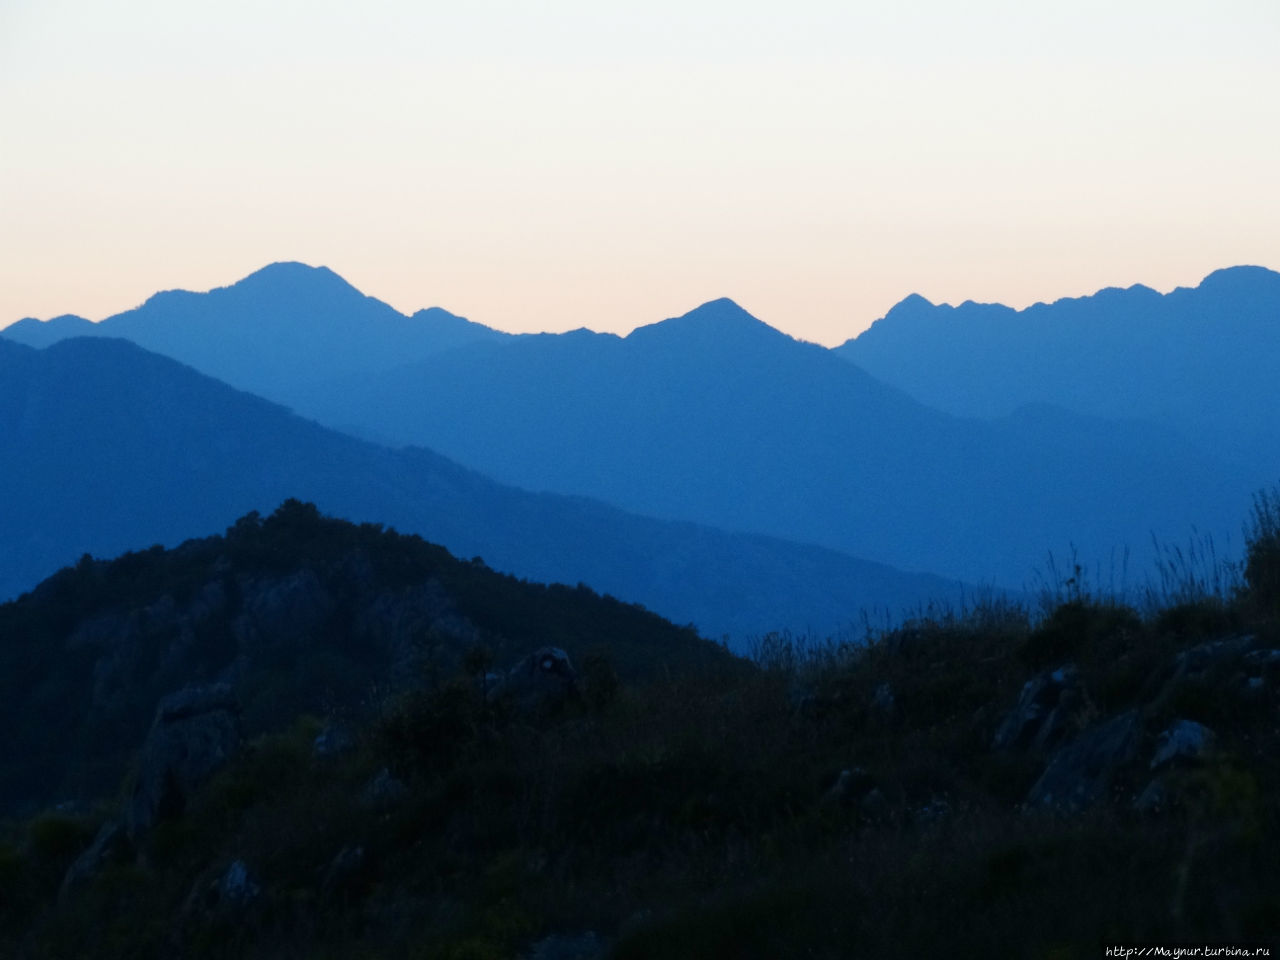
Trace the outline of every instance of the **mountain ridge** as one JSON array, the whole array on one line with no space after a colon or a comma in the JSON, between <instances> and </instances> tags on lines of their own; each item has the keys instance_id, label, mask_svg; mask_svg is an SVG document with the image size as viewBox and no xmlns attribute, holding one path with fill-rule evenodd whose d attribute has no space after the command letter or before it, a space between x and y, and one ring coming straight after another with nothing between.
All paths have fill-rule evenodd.
<instances>
[{"instance_id":1,"label":"mountain ridge","mask_svg":"<svg viewBox=\"0 0 1280 960\"><path fill-rule=\"evenodd\" d=\"M1143 285L1105 289L1086 297L1066 298L1017 310L1000 305L966 303L958 307L914 305L909 311L893 310L833 352L933 407L963 416L992 417L1005 415L1024 402L1045 402L1097 418L1136 417L1178 427L1202 446L1233 459L1254 459L1269 473L1280 469L1280 435L1267 411L1271 405L1264 384L1280 359L1280 273L1258 266L1236 266L1211 272L1197 287L1180 287L1164 295Z\"/></svg>"},{"instance_id":2,"label":"mountain ridge","mask_svg":"<svg viewBox=\"0 0 1280 960\"><path fill-rule=\"evenodd\" d=\"M710 636L732 635L736 642L775 629L838 631L857 619L861 608L890 607L893 614L931 599L958 599L964 587L941 578L905 574L875 563L776 539L738 536L703 526L656 521L596 501L536 494L504 486L425 448L393 450L345 436L122 339L93 337L68 340L42 350L0 340L0 456L23 467L0 475L0 597L30 588L38 579L87 552L100 555L182 540L224 526L250 510L268 511L291 496L311 500L328 513L359 522L378 522L422 534L462 556L484 556L494 568L547 582L584 583L704 629Z\"/></svg>"}]
</instances>

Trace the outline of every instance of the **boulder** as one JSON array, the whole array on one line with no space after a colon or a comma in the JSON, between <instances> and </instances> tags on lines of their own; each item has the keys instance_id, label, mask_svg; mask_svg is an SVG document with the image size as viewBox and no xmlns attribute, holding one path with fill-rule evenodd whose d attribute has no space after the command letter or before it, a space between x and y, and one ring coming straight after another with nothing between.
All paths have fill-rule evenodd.
<instances>
[{"instance_id":1,"label":"boulder","mask_svg":"<svg viewBox=\"0 0 1280 960\"><path fill-rule=\"evenodd\" d=\"M846 805L860 802L867 794L876 789L874 778L863 768L855 766L841 770L833 783L823 796L824 802Z\"/></svg>"},{"instance_id":2,"label":"boulder","mask_svg":"<svg viewBox=\"0 0 1280 960\"><path fill-rule=\"evenodd\" d=\"M253 902L261 894L261 886L254 878L243 860L237 859L231 863L216 885L219 902L234 907L243 907Z\"/></svg>"},{"instance_id":3,"label":"boulder","mask_svg":"<svg viewBox=\"0 0 1280 960\"><path fill-rule=\"evenodd\" d=\"M229 921L238 925L254 921L260 914L263 889L244 860L236 859L220 872L215 866L205 870L197 877L176 918L176 942L182 942L195 931L215 920Z\"/></svg>"},{"instance_id":4,"label":"boulder","mask_svg":"<svg viewBox=\"0 0 1280 960\"><path fill-rule=\"evenodd\" d=\"M355 886L366 866L367 859L364 845L349 845L343 847L325 869L320 888L320 902L327 902L342 896Z\"/></svg>"},{"instance_id":5,"label":"boulder","mask_svg":"<svg viewBox=\"0 0 1280 960\"><path fill-rule=\"evenodd\" d=\"M1133 809L1137 812L1147 814L1157 814L1163 812L1169 806L1169 789L1162 778L1158 777L1149 782L1133 803Z\"/></svg>"},{"instance_id":6,"label":"boulder","mask_svg":"<svg viewBox=\"0 0 1280 960\"><path fill-rule=\"evenodd\" d=\"M189 686L162 699L141 754L138 777L126 812L126 824L129 837L134 839L158 820L180 815L185 808L192 792L238 751L241 739L238 703L229 684L212 684L204 686Z\"/></svg>"},{"instance_id":7,"label":"boulder","mask_svg":"<svg viewBox=\"0 0 1280 960\"><path fill-rule=\"evenodd\" d=\"M890 684L886 682L879 685L873 694L870 704L873 711L883 718L888 719L895 715L897 702L894 693Z\"/></svg>"},{"instance_id":8,"label":"boulder","mask_svg":"<svg viewBox=\"0 0 1280 960\"><path fill-rule=\"evenodd\" d=\"M1213 730L1193 721L1179 719L1159 735L1154 756L1149 765L1152 770L1176 760L1187 760L1194 761L1203 759L1211 753L1216 743L1216 736Z\"/></svg>"},{"instance_id":9,"label":"boulder","mask_svg":"<svg viewBox=\"0 0 1280 960\"><path fill-rule=\"evenodd\" d=\"M533 943L521 956L521 960L600 960L608 954L608 944L596 933L589 931L578 935L553 934Z\"/></svg>"},{"instance_id":10,"label":"boulder","mask_svg":"<svg viewBox=\"0 0 1280 960\"><path fill-rule=\"evenodd\" d=\"M324 727L313 740L312 749L312 756L318 758L330 757L343 754L351 750L355 744L354 735L343 725L331 724Z\"/></svg>"},{"instance_id":11,"label":"boulder","mask_svg":"<svg viewBox=\"0 0 1280 960\"><path fill-rule=\"evenodd\" d=\"M1204 643L1183 651L1175 658L1175 671L1180 674L1195 676L1202 674L1215 667L1239 660L1253 649L1257 643L1255 635L1242 635Z\"/></svg>"},{"instance_id":12,"label":"boulder","mask_svg":"<svg viewBox=\"0 0 1280 960\"><path fill-rule=\"evenodd\" d=\"M489 692L489 700L507 698L519 713L528 713L553 711L578 695L577 674L566 652L560 648L547 646L537 649L518 662Z\"/></svg>"},{"instance_id":13,"label":"boulder","mask_svg":"<svg viewBox=\"0 0 1280 960\"><path fill-rule=\"evenodd\" d=\"M1041 674L1028 681L1021 690L1017 704L1005 717L997 729L992 745L994 750L1022 750L1029 749L1040 751L1051 749L1069 736L1074 715L1083 701L1083 692L1076 667L1069 664Z\"/></svg>"},{"instance_id":14,"label":"boulder","mask_svg":"<svg viewBox=\"0 0 1280 960\"><path fill-rule=\"evenodd\" d=\"M1267 648L1254 650L1244 655L1243 660L1246 665L1255 669L1280 668L1280 649Z\"/></svg>"},{"instance_id":15,"label":"boulder","mask_svg":"<svg viewBox=\"0 0 1280 960\"><path fill-rule=\"evenodd\" d=\"M1087 729L1055 753L1043 774L1030 790L1027 800L1028 807L1049 807L1066 811L1080 810L1092 805L1104 795L1116 770L1136 755L1141 733L1141 725L1137 710L1130 710L1107 721Z\"/></svg>"},{"instance_id":16,"label":"boulder","mask_svg":"<svg viewBox=\"0 0 1280 960\"><path fill-rule=\"evenodd\" d=\"M65 898L70 892L92 880L107 863L122 861L129 856L131 849L124 824L119 820L109 820L102 825L91 845L78 856L65 873L59 892L59 900Z\"/></svg>"},{"instance_id":17,"label":"boulder","mask_svg":"<svg viewBox=\"0 0 1280 960\"><path fill-rule=\"evenodd\" d=\"M300 651L323 626L335 610L335 602L312 569L304 568L282 577L268 578L240 577L238 581L242 599L241 612L231 624L239 650L252 656L266 649Z\"/></svg>"},{"instance_id":18,"label":"boulder","mask_svg":"<svg viewBox=\"0 0 1280 960\"><path fill-rule=\"evenodd\" d=\"M392 806L407 796L409 792L407 785L393 775L388 768L382 767L361 792L361 799L365 806L373 808L383 808Z\"/></svg>"}]
</instances>

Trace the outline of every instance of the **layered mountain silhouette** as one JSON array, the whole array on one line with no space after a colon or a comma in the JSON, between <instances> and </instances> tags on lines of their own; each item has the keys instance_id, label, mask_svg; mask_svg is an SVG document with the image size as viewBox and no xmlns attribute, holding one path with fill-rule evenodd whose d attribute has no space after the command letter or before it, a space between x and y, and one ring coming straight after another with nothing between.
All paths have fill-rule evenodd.
<instances>
[{"instance_id":1,"label":"layered mountain silhouette","mask_svg":"<svg viewBox=\"0 0 1280 960\"><path fill-rule=\"evenodd\" d=\"M998 420L962 419L931 409L815 345L796 342L723 299L621 338L582 331L462 347L374 377L351 377L306 400L301 409L323 422L352 424L400 442L426 445L503 481L528 488L594 496L638 512L815 543L905 568L1015 586L1027 583L1051 550L1065 554L1073 543L1090 560L1105 562L1131 548L1139 566L1153 536L1182 541L1194 525L1225 535L1235 529L1252 489L1266 480L1202 452L1173 429L1146 423L1098 420L1039 405Z\"/></svg>"},{"instance_id":2,"label":"layered mountain silhouette","mask_svg":"<svg viewBox=\"0 0 1280 960\"><path fill-rule=\"evenodd\" d=\"M1194 288L1180 288L1164 296L1142 285L1016 310L996 304L935 305L913 294L860 335L835 349L838 354L927 404L960 416L1001 417L1026 403L1051 403L1088 416L1150 419L1174 427L1216 454L1255 462L1273 476L1280 471L1280 422L1275 415L1274 375L1280 367L1280 274L1261 267L1241 266L1213 272Z\"/></svg>"},{"instance_id":3,"label":"layered mountain silhouette","mask_svg":"<svg viewBox=\"0 0 1280 960\"><path fill-rule=\"evenodd\" d=\"M425 446L504 483L529 489L596 498L641 514L810 543L906 569L1016 587L1028 583L1051 551L1110 566L1130 551L1132 568L1141 571L1151 557L1151 538L1182 542L1195 529L1229 541L1255 490L1273 479L1268 459L1239 444L1227 450L1186 418L1123 402L1137 387L1115 390L1122 399L1101 410L1032 392L1034 382L1085 380L1063 334L1016 367L1024 395L1000 408L966 409L964 417L929 406L892 381L894 365L918 371L916 383L947 380L965 357L925 320L933 309L923 298L910 298L876 327L901 331L899 357L874 367L876 378L848 360L850 345L835 351L791 339L725 299L621 337L581 330L559 335L506 336L437 310L406 317L356 291L327 269L277 263L228 288L204 294L160 293L141 308L97 323L95 333L123 336L331 426L388 444ZM1129 304L1161 302L1158 293L1104 290L1097 301L1115 307L1089 329L1147 326L1130 338L1160 341L1163 322L1134 320ZM1227 292L1212 317L1237 316L1242 304L1264 301L1271 274L1245 271L1254 292L1236 290L1229 270L1201 290ZM1090 348L1093 367L1154 384L1161 377L1115 351ZM1249 353L1238 341L1220 348L1223 356ZM1209 377L1200 384L1206 395L1220 386ZM1060 355L1065 372L1049 372ZM28 340L38 331L19 324Z\"/></svg>"},{"instance_id":4,"label":"layered mountain silhouette","mask_svg":"<svg viewBox=\"0 0 1280 960\"><path fill-rule=\"evenodd\" d=\"M463 557L481 556L496 569L547 582L583 583L697 627L711 638L729 634L739 641L771 629L831 631L856 619L862 608L896 613L934 598L958 600L960 585L934 577L909 575L822 549L635 516L592 500L529 493L500 485L425 449L390 450L334 432L175 362L114 338L75 338L38 351L0 338L0 458L11 467L0 472L0 598L12 596L85 553L103 557L157 543L170 545L223 528L250 510L269 512L287 498L304 498L334 516L386 524L425 536Z\"/></svg>"},{"instance_id":5,"label":"layered mountain silhouette","mask_svg":"<svg viewBox=\"0 0 1280 960\"><path fill-rule=\"evenodd\" d=\"M169 291L155 294L141 306L96 324L70 315L43 322L28 317L1 331L5 337L39 348L68 337L97 335L122 338L190 365L237 388L271 397L291 397L313 384L356 373L376 372L433 352L476 341L507 339L511 336L471 322L440 308L425 309L408 318L383 302L363 294L329 269L290 262L267 266L235 284L203 293Z\"/></svg>"}]
</instances>

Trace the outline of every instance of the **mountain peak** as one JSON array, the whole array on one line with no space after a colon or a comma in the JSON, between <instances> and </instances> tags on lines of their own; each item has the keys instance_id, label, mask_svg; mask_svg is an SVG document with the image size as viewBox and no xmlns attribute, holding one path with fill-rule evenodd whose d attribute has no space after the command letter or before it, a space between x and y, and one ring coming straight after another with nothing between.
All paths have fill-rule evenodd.
<instances>
[{"instance_id":1,"label":"mountain peak","mask_svg":"<svg viewBox=\"0 0 1280 960\"><path fill-rule=\"evenodd\" d=\"M1250 291L1264 289L1274 289L1280 286L1280 274L1262 266L1246 265L1239 265L1213 271L1202 280L1197 289L1201 291Z\"/></svg>"},{"instance_id":2,"label":"mountain peak","mask_svg":"<svg viewBox=\"0 0 1280 960\"><path fill-rule=\"evenodd\" d=\"M910 310L924 308L930 308L935 305L921 294L913 292L907 296L894 306L890 311L903 310Z\"/></svg>"},{"instance_id":3,"label":"mountain peak","mask_svg":"<svg viewBox=\"0 0 1280 960\"><path fill-rule=\"evenodd\" d=\"M295 261L283 261L270 264L250 274L227 289L237 289L295 291L301 288L315 288L358 292L342 277L327 267L318 267Z\"/></svg>"},{"instance_id":4,"label":"mountain peak","mask_svg":"<svg viewBox=\"0 0 1280 960\"><path fill-rule=\"evenodd\" d=\"M674 336L709 343L717 341L739 341L745 337L767 336L771 339L787 336L755 317L729 298L719 298L707 302L680 316L637 328L626 338L644 340L657 336Z\"/></svg>"},{"instance_id":5,"label":"mountain peak","mask_svg":"<svg viewBox=\"0 0 1280 960\"><path fill-rule=\"evenodd\" d=\"M46 320L41 320L29 317L20 320L0 330L0 337L5 338L31 346L41 348L68 337L93 335L96 331L95 325L85 318L69 314L65 314Z\"/></svg>"}]
</instances>

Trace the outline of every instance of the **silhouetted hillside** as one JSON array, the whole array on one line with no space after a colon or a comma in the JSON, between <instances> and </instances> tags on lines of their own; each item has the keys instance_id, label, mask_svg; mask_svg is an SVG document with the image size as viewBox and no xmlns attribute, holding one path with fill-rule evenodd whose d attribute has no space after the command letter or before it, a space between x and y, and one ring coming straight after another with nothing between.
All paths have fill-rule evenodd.
<instances>
[{"instance_id":1,"label":"silhouetted hillside","mask_svg":"<svg viewBox=\"0 0 1280 960\"><path fill-rule=\"evenodd\" d=\"M1280 728L1280 493L1257 498L1242 576L1207 591L1188 568L1167 582L1166 604L1140 615L1076 574L1053 586L1038 617L1013 604L984 605L963 617L921 618L863 644L804 649L772 637L748 664L648 614L585 591L518 583L417 540L323 518L294 500L265 520L245 517L224 536L64 570L23 602L0 608L5 718L20 740L0 747L19 783L94 769L109 792L96 804L65 804L0 824L0 951L19 960L320 957L525 958L532 960L668 960L967 956L1092 958L1114 943L1280 947ZM327 684L342 694L393 667L405 649L403 679L352 712L341 694L321 711L287 719ZM201 678L147 705L162 673L179 680ZM109 775L134 746L138 759L113 791Z\"/></svg>"},{"instance_id":2,"label":"silhouetted hillside","mask_svg":"<svg viewBox=\"0 0 1280 960\"><path fill-rule=\"evenodd\" d=\"M37 347L70 337L91 335L122 338L190 365L233 386L286 403L310 384L353 373L377 371L402 363L405 357L417 357L470 342L504 339L508 336L435 307L406 317L379 300L364 295L330 270L298 263L277 263L262 269L235 284L203 293L169 291L155 294L141 306L90 325L79 318L60 317L45 324L26 319L1 331L0 335Z\"/></svg>"},{"instance_id":3,"label":"silhouetted hillside","mask_svg":"<svg viewBox=\"0 0 1280 960\"><path fill-rule=\"evenodd\" d=\"M1180 288L1164 296L1141 285L1033 306L1019 312L997 304L934 305L918 295L907 298L863 333L835 350L838 354L925 403L959 415L1000 417L1027 403L1048 403L1096 417L1149 419L1180 430L1213 454L1253 463L1270 475L1280 471L1280 428L1274 415L1273 372L1280 364L1280 274L1257 266L1214 271L1196 288Z\"/></svg>"},{"instance_id":4,"label":"silhouetted hillside","mask_svg":"<svg viewBox=\"0 0 1280 960\"><path fill-rule=\"evenodd\" d=\"M507 663L545 645L564 648L577 658L601 653L630 682L729 660L721 648L640 608L599 596L586 587L544 586L496 573L480 562L454 559L444 548L370 524L360 526L321 516L312 505L290 500L264 520L255 513L241 518L224 535L191 540L168 552L158 547L108 561L86 558L54 575L18 601L0 605L0 717L9 733L0 747L0 813L35 803L93 800L113 790L144 737L159 698L190 684L226 683L241 706L247 735L283 728L300 713L358 716L375 696L435 674L448 677L460 670L467 651L482 648L496 663Z\"/></svg>"},{"instance_id":5,"label":"silhouetted hillside","mask_svg":"<svg viewBox=\"0 0 1280 960\"><path fill-rule=\"evenodd\" d=\"M328 270L279 263L221 291L159 294L142 307L99 324L95 332L118 332L337 428L387 445L424 445L503 482L529 489L593 497L643 514L809 543L906 569L1019 588L1052 552L1076 551L1089 565L1146 570L1153 557L1152 538L1182 543L1194 528L1223 544L1236 539L1236 522L1252 491L1280 472L1280 441L1265 386L1280 354L1272 305L1275 275L1256 267L1221 271L1196 290L1162 296L1140 287L1025 312L967 304L942 323L924 298L910 297L870 332L835 353L785 337L725 299L621 337L580 330L561 335L510 337L441 313L410 319L361 294ZM863 342L888 344L879 380L840 358ZM913 390L941 404L949 390L962 408L1000 415L988 421L951 416L907 396ZM969 315L988 317L981 336L966 341Z\"/></svg>"},{"instance_id":6,"label":"silhouetted hillside","mask_svg":"<svg viewBox=\"0 0 1280 960\"><path fill-rule=\"evenodd\" d=\"M324 422L352 424L401 442L427 445L500 480L533 489L594 496L638 512L815 543L896 566L1015 586L1026 583L1050 551L1065 552L1072 542L1090 562L1133 552L1135 570L1146 568L1152 533L1181 541L1193 527L1229 537L1252 489L1268 479L1195 447L1174 430L1136 421L1106 421L1039 408L991 422L956 418L926 407L816 345L796 342L722 299L622 338L583 331L465 347L371 377L347 377L302 409Z\"/></svg>"},{"instance_id":7,"label":"silhouetted hillside","mask_svg":"<svg viewBox=\"0 0 1280 960\"><path fill-rule=\"evenodd\" d=\"M64 339L81 336L92 336L97 334L98 327L86 319L72 315L63 315L44 322L35 318L26 318L16 322L0 330L0 338L6 338L15 342L38 348L42 348Z\"/></svg>"},{"instance_id":8,"label":"silhouetted hillside","mask_svg":"<svg viewBox=\"0 0 1280 960\"><path fill-rule=\"evenodd\" d=\"M11 466L0 472L0 597L11 596L85 553L104 556L157 543L169 545L222 528L250 510L268 511L290 496L308 499L335 516L387 524L426 536L462 556L483 556L494 568L547 582L584 583L649 607L715 637L732 633L738 640L773 629L835 631L872 607L895 614L931 599L958 598L960 585L935 578L913 576L827 551L756 537L736 536L703 527L649 520L589 500L536 495L499 485L424 449L393 451L340 435L120 339L69 339L40 352L0 339L0 460Z\"/></svg>"}]
</instances>

